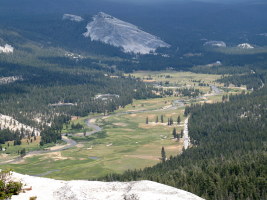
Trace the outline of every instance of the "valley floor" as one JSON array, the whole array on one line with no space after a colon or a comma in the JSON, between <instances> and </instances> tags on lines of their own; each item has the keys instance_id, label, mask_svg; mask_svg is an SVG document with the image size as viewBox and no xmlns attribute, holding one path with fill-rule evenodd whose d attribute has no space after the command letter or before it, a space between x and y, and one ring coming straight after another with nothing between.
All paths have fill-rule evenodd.
<instances>
[{"instance_id":1,"label":"valley floor","mask_svg":"<svg viewBox=\"0 0 267 200\"><path fill-rule=\"evenodd\" d=\"M108 115L95 114L87 117L74 120L73 123L78 121L88 125L89 130L85 136L81 133L72 134L68 135L72 142L74 139L78 144L71 142L67 148L59 147L52 150L26 156L15 163L2 165L1 168L11 168L18 172L27 174L68 180L73 179L92 179L101 177L114 172L121 173L128 169L140 169L154 165L161 161L161 148L164 147L167 157L174 156L181 153L183 148L190 147L189 138L186 130L187 118L183 117L185 106L194 103L211 103L221 101L224 92L219 89L214 85L221 86L214 81L220 77L213 75L207 75L177 72L178 73L168 72L137 72L134 76L145 78L150 74L150 77L157 82L166 80L166 77L171 76L171 78L167 78L171 85L165 87L183 87L190 86L201 90L205 94L197 98L191 98L183 96L169 96L162 98L140 100L136 100L131 104ZM174 127L179 135L184 130L184 138L174 139L172 134ZM195 84L194 80L201 80L214 86L199 86ZM242 91L242 88L236 88L229 91L233 93ZM172 118L174 124L168 125L168 121ZM180 116L181 122L177 123L178 116ZM64 132L69 132L67 128Z\"/></svg>"}]
</instances>

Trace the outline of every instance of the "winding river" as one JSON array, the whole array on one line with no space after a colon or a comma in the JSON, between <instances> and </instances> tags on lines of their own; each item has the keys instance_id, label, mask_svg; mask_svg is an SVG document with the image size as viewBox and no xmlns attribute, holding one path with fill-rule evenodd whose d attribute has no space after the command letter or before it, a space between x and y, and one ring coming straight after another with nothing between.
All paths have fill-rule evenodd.
<instances>
[{"instance_id":1,"label":"winding river","mask_svg":"<svg viewBox=\"0 0 267 200\"><path fill-rule=\"evenodd\" d=\"M185 105L184 101L179 99L172 101L172 105L163 107L163 108L151 110L146 110L126 111L112 114L108 115L103 115L95 117L90 118L85 121L88 127L93 129L93 131L87 132L86 135L87 136L94 134L98 132L102 131L102 128L96 124L92 122L92 121L103 118L103 117L108 116L117 116L129 114L143 113L146 112L153 112L171 110L175 110L178 108L184 107ZM67 143L67 144L54 150L53 149L47 150L32 151L27 153L26 156L31 156L38 155L46 153L57 152L69 149L77 145L77 142L65 136L65 135L66 134L62 135L62 140ZM188 133L188 119L190 118L187 118L184 123L184 148L186 149L189 147L190 141ZM18 157L11 160L4 161L0 162L0 165L16 163L24 159L23 157ZM212 95L217 95L221 93L220 89L214 85L211 86L212 91Z\"/></svg>"}]
</instances>

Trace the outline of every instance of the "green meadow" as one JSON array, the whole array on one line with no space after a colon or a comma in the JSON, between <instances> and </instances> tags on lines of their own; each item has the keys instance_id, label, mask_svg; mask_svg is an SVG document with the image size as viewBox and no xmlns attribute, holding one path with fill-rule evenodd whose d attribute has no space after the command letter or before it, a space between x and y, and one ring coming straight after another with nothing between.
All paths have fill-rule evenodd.
<instances>
[{"instance_id":1,"label":"green meadow","mask_svg":"<svg viewBox=\"0 0 267 200\"><path fill-rule=\"evenodd\" d=\"M106 116L100 114L96 114L82 118L74 119L69 124L64 126L64 133L70 132L70 124L75 124L79 123L83 125L88 132L93 129L86 127L85 120L94 119L91 121L102 128L102 132L89 136L85 136L73 137L78 143L75 147L59 152L46 153L34 156L27 156L22 160L14 164L2 165L1 168L10 168L18 172L23 173L67 180L76 179L93 179L101 177L113 172L120 173L128 169L139 169L154 165L161 161L161 148L164 147L168 158L181 153L183 146L183 139L173 139L172 131L174 127L179 134L184 127L183 124L184 118L183 113L185 107L176 107L172 104L174 100L184 100L186 106L192 103L201 103L205 102L210 103L221 101L222 95L227 93L225 92L215 96L208 96L198 99L190 99L187 97L169 97L141 100L134 100L133 103ZM137 72L131 75L147 81L147 77L156 82L164 81L168 80L170 85L177 87L191 86L200 89L205 93L209 93L211 87L194 85L196 79L202 82L222 86L214 81L221 77L217 75L197 74L186 72L174 72L166 71L164 72ZM236 88L227 90L230 93L239 93L243 89ZM167 125L168 118L173 118L174 125ZM182 123L177 124L177 119L180 115ZM161 116L163 116L163 123L161 123ZM155 121L158 117L158 122Z\"/></svg>"}]
</instances>

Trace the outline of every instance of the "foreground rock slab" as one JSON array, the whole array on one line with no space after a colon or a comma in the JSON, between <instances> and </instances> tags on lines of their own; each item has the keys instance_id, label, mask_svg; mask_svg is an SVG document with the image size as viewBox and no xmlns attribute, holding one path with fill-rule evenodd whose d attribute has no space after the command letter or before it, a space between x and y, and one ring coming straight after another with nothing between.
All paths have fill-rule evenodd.
<instances>
[{"instance_id":1,"label":"foreground rock slab","mask_svg":"<svg viewBox=\"0 0 267 200\"><path fill-rule=\"evenodd\" d=\"M12 200L27 200L31 197L37 197L37 200L107 200L153 200L203 200L203 199L191 193L165 185L150 181L122 182L110 182L88 181L79 180L75 181L63 181L46 178L35 177L27 175L17 174L19 173L13 173L12 178L15 180L19 180L23 182L25 188L31 188L25 192L12 197Z\"/></svg>"}]
</instances>

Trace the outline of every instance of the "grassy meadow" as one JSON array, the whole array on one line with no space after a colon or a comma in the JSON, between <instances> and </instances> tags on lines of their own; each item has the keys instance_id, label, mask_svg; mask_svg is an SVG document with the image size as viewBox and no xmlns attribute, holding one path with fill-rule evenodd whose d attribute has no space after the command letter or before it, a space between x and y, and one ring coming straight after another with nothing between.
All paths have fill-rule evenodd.
<instances>
[{"instance_id":1,"label":"grassy meadow","mask_svg":"<svg viewBox=\"0 0 267 200\"><path fill-rule=\"evenodd\" d=\"M178 134L183 128L184 115L183 117L184 107L173 107L173 100L184 100L185 105L204 102L211 103L221 101L222 96L225 92L215 96L209 95L199 99L190 99L187 97L169 97L141 100L134 100L133 103L106 116L100 114L96 114L83 118L73 119L70 123L85 125L84 121L88 119L94 118L93 122L102 128L105 134L83 137L79 137L78 144L73 148L58 152L47 153L35 156L27 156L21 161L15 164L3 165L2 168L11 168L18 172L23 173L67 180L74 179L95 179L113 172L121 173L128 169L138 169L154 165L161 161L161 148L164 147L168 158L181 153L183 146L183 139L177 140L173 139L172 132L175 127ZM181 87L190 86L199 89L205 93L210 93L210 86L199 86L195 81L201 81L201 83L211 84L220 87L221 85L215 82L220 76L216 75L198 74L187 72L181 72L165 71L163 72L137 72L131 75L145 81L148 77L153 82L161 82L169 81L169 87ZM228 89L229 93L239 93L243 90L239 88ZM171 116L175 124L167 126L167 121ZM68 133L70 125L64 127L63 133ZM176 123L178 115L182 121L180 125ZM161 114L165 120L161 124ZM158 116L158 123L155 122ZM87 131L92 130L88 127ZM148 123L145 122L148 117ZM98 115L100 117L95 119Z\"/></svg>"}]
</instances>

